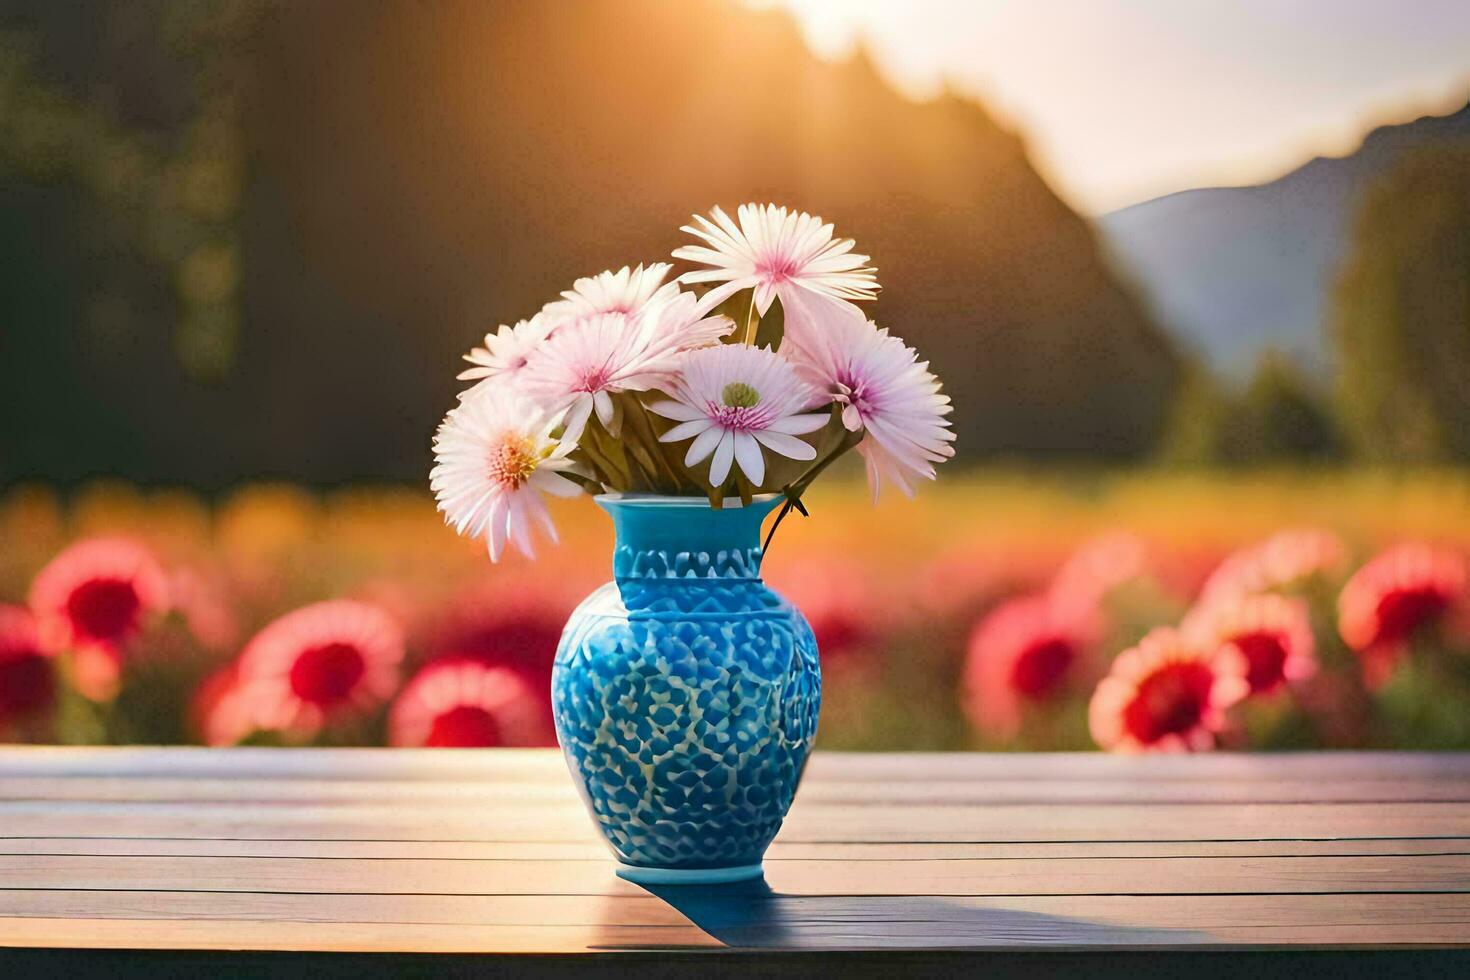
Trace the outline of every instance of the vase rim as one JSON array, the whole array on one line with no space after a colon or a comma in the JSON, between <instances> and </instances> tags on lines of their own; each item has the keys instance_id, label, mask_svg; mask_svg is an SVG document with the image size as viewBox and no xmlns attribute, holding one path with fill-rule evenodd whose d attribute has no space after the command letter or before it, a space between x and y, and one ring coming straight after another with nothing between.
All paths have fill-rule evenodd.
<instances>
[{"instance_id":1,"label":"vase rim","mask_svg":"<svg viewBox=\"0 0 1470 980\"><path fill-rule=\"evenodd\" d=\"M626 506L659 507L683 507L716 510L709 503L708 498L703 496L677 495L665 495L649 493L630 493L613 492L593 495L597 503L612 503ZM753 495L751 506L767 503L780 498L782 494L773 492ZM745 506L739 497L725 497L723 503L723 509L741 509Z\"/></svg>"}]
</instances>

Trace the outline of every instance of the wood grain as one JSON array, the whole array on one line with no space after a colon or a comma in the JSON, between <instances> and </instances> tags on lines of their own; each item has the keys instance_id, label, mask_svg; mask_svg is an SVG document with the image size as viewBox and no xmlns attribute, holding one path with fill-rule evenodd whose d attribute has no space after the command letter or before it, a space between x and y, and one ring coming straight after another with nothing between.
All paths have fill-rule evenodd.
<instances>
[{"instance_id":1,"label":"wood grain","mask_svg":"<svg viewBox=\"0 0 1470 980\"><path fill-rule=\"evenodd\" d=\"M355 750L0 749L0 947L476 953L749 950L1301 949L1470 947L1470 755L1307 754L1128 759L1089 755L817 755L761 882L727 888L646 889L618 880L555 751L427 752Z\"/></svg>"}]
</instances>

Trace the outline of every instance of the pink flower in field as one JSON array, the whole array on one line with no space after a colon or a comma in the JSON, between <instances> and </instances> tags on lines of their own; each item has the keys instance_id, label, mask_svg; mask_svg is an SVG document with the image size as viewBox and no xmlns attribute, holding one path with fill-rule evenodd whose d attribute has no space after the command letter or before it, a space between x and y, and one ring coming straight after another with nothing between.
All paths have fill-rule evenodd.
<instances>
[{"instance_id":1,"label":"pink flower in field","mask_svg":"<svg viewBox=\"0 0 1470 980\"><path fill-rule=\"evenodd\" d=\"M125 538L94 538L75 543L56 556L37 575L30 590L30 605L37 618L43 642L53 650L100 644L120 650L143 630L149 620L167 611L169 604L167 577L149 550Z\"/></svg>"},{"instance_id":2,"label":"pink flower in field","mask_svg":"<svg viewBox=\"0 0 1470 980\"><path fill-rule=\"evenodd\" d=\"M916 480L935 478L934 465L953 456L954 433L946 416L952 411L949 397L940 393L941 384L915 352L885 329L879 329L860 314L839 310L826 319L825 324L798 344L782 345L801 377L841 407L842 422L849 431L865 433L856 449L865 459L870 490L876 501L882 480L892 483L906 495L912 497Z\"/></svg>"},{"instance_id":3,"label":"pink flower in field","mask_svg":"<svg viewBox=\"0 0 1470 980\"><path fill-rule=\"evenodd\" d=\"M576 442L594 411L605 430L616 436L621 426L613 396L623 392L639 392L666 385L677 375L681 353L715 343L732 329L734 323L726 317L703 317L693 293L679 293L670 301L648 306L635 315L620 313L594 314L559 326L530 359L521 380L526 394L553 413L565 412L565 442Z\"/></svg>"},{"instance_id":4,"label":"pink flower in field","mask_svg":"<svg viewBox=\"0 0 1470 980\"><path fill-rule=\"evenodd\" d=\"M776 568L764 577L800 611L811 627L817 642L824 669L832 664L861 657L874 651L881 643L888 631L885 626L896 614L871 572L848 561L829 557L799 559L796 564Z\"/></svg>"},{"instance_id":5,"label":"pink flower in field","mask_svg":"<svg viewBox=\"0 0 1470 980\"><path fill-rule=\"evenodd\" d=\"M833 238L833 225L823 223L821 218L774 205L745 204L738 209L739 226L719 207L712 208L710 220L696 214L694 224L680 228L705 243L677 248L672 257L708 266L679 276L680 283L721 282L705 299L712 306L742 289L753 288L756 311L763 317L778 295L786 308L799 289L835 301L871 300L880 287L867 256L853 252L853 240Z\"/></svg>"},{"instance_id":6,"label":"pink flower in field","mask_svg":"<svg viewBox=\"0 0 1470 980\"><path fill-rule=\"evenodd\" d=\"M541 494L570 498L582 492L579 486L562 474L576 465L567 457L575 447L574 440L553 438L552 433L561 423L560 414L548 414L509 386L481 387L447 414L434 439L435 464L429 480L440 510L457 533L484 538L492 561L498 561L509 539L528 557L534 556L533 527L538 527L554 542L556 530Z\"/></svg>"},{"instance_id":7,"label":"pink flower in field","mask_svg":"<svg viewBox=\"0 0 1470 980\"><path fill-rule=\"evenodd\" d=\"M1087 617L1079 617L1042 594L1006 600L978 622L969 640L964 677L965 710L974 725L997 739L1013 737L1019 730L1026 705L1051 701L1063 695L1083 674L1095 640L1095 624Z\"/></svg>"},{"instance_id":8,"label":"pink flower in field","mask_svg":"<svg viewBox=\"0 0 1470 980\"><path fill-rule=\"evenodd\" d=\"M364 713L388 698L397 686L405 639L398 624L378 607L351 600L332 600L302 607L271 622L250 641L240 655L233 686L240 703L235 709L247 714L250 729L279 731L295 738L309 738L331 721Z\"/></svg>"},{"instance_id":9,"label":"pink flower in field","mask_svg":"<svg viewBox=\"0 0 1470 980\"><path fill-rule=\"evenodd\" d=\"M667 263L652 263L646 267L641 264L632 269L626 266L617 271L605 271L594 276L577 279L572 289L561 293L563 299L547 303L541 314L554 323L605 313L635 314L647 306L668 302L679 295L678 285L663 282L673 267Z\"/></svg>"},{"instance_id":10,"label":"pink flower in field","mask_svg":"<svg viewBox=\"0 0 1470 980\"><path fill-rule=\"evenodd\" d=\"M766 481L765 450L798 461L814 460L816 448L796 437L820 430L829 419L825 412L808 412L819 399L815 391L799 378L789 363L769 349L730 344L688 352L681 361L679 378L667 389L672 399L649 404L650 411L679 423L660 436L661 443L692 440L683 461L690 468L710 458L709 483L718 489L728 481L733 466L756 488Z\"/></svg>"},{"instance_id":11,"label":"pink flower in field","mask_svg":"<svg viewBox=\"0 0 1470 980\"><path fill-rule=\"evenodd\" d=\"M35 576L28 601L37 621L41 644L49 650L69 653L73 683L84 696L103 701L115 695L127 649L146 627L169 610L170 600L166 575L154 556L140 544L126 538L94 538L75 543L56 556Z\"/></svg>"},{"instance_id":12,"label":"pink flower in field","mask_svg":"<svg viewBox=\"0 0 1470 980\"><path fill-rule=\"evenodd\" d=\"M1148 550L1142 539L1128 531L1114 531L1100 535L1085 542L1074 551L1056 573L1048 590L1053 601L1083 609L1095 608L1111 591L1143 574L1148 565Z\"/></svg>"},{"instance_id":13,"label":"pink flower in field","mask_svg":"<svg viewBox=\"0 0 1470 980\"><path fill-rule=\"evenodd\" d=\"M56 679L53 655L42 647L34 615L24 607L0 604L0 736L14 724L37 716L49 710L55 703Z\"/></svg>"},{"instance_id":14,"label":"pink flower in field","mask_svg":"<svg viewBox=\"0 0 1470 980\"><path fill-rule=\"evenodd\" d=\"M1239 550L1228 556L1207 579L1200 593L1200 602L1207 604L1226 596L1253 594L1287 587L1319 574L1330 573L1340 568L1345 560L1346 550L1340 538L1330 531L1311 528L1283 530L1259 543Z\"/></svg>"},{"instance_id":15,"label":"pink flower in field","mask_svg":"<svg viewBox=\"0 0 1470 980\"><path fill-rule=\"evenodd\" d=\"M523 682L544 723L541 729L549 735L544 744L555 744L550 738L551 712L550 684L555 653L575 599L564 601L549 596L557 590L552 583L496 582L455 598L427 643L436 660L472 660L486 666L508 669Z\"/></svg>"},{"instance_id":16,"label":"pink flower in field","mask_svg":"<svg viewBox=\"0 0 1470 980\"><path fill-rule=\"evenodd\" d=\"M1226 710L1249 693L1248 665L1243 654L1231 647L1209 652L1173 629L1163 627L1154 629L1135 646L1120 654L1093 694L1089 707L1089 723L1094 740L1104 749L1119 752L1177 752L1210 750L1227 724Z\"/></svg>"},{"instance_id":17,"label":"pink flower in field","mask_svg":"<svg viewBox=\"0 0 1470 980\"><path fill-rule=\"evenodd\" d=\"M512 670L466 659L447 659L429 663L413 678L394 702L389 715L389 743L395 746L460 747L537 746L548 744L552 736L538 699Z\"/></svg>"},{"instance_id":18,"label":"pink flower in field","mask_svg":"<svg viewBox=\"0 0 1470 980\"><path fill-rule=\"evenodd\" d=\"M1251 695L1269 694L1310 677L1316 671L1315 644L1308 607L1304 600L1267 593L1220 599L1213 605L1200 606L1187 617L1182 627L1183 632L1206 650L1232 648L1245 657Z\"/></svg>"},{"instance_id":19,"label":"pink flower in field","mask_svg":"<svg viewBox=\"0 0 1470 980\"><path fill-rule=\"evenodd\" d=\"M1345 585L1338 599L1339 631L1345 643L1364 658L1364 665L1370 684L1384 681L1411 638L1417 633L1434 626L1461 607L1466 599L1467 573L1464 558L1454 551L1421 543L1402 543L1381 553L1358 570Z\"/></svg>"}]
</instances>

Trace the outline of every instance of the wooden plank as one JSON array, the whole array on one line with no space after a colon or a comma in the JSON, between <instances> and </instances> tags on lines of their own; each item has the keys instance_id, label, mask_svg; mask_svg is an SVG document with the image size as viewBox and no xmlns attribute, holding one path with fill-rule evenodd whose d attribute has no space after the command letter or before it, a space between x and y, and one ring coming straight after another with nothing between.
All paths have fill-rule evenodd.
<instances>
[{"instance_id":1,"label":"wooden plank","mask_svg":"<svg viewBox=\"0 0 1470 980\"><path fill-rule=\"evenodd\" d=\"M1327 857L1133 858L1104 861L1053 862L1003 858L984 861L908 860L851 862L792 860L773 862L765 875L771 886L784 894L829 895L1069 895L1375 892L1470 892L1470 854ZM27 855L0 857L0 881L13 888L267 892L307 892L327 894L547 894L614 895L636 893L637 888L613 876L611 863L580 860L511 860L471 862L436 859L310 861L297 858Z\"/></svg>"},{"instance_id":2,"label":"wooden plank","mask_svg":"<svg viewBox=\"0 0 1470 980\"><path fill-rule=\"evenodd\" d=\"M964 842L1331 839L1340 838L1456 837L1470 834L1470 803L1273 804L1018 805L921 807L887 805L815 807L795 806L781 832L787 842ZM586 812L576 803L538 807L429 808L346 803L329 806L288 805L245 807L237 804L93 803L49 801L0 803L0 836L85 835L104 829L107 836L289 838L392 840L578 842L596 839Z\"/></svg>"},{"instance_id":3,"label":"wooden plank","mask_svg":"<svg viewBox=\"0 0 1470 980\"><path fill-rule=\"evenodd\" d=\"M1195 946L1330 944L1347 948L1470 943L1470 896L1380 895L1152 897L1118 897L1103 904L1088 898L865 898L845 896L796 897L752 892L718 901L672 895L665 889L659 898L346 896L324 903L320 896L227 896L203 905L197 895L92 892L0 893L4 908L27 910L0 917L0 945L226 949L496 951L548 952L686 946L786 949L983 948L1165 948Z\"/></svg>"},{"instance_id":4,"label":"wooden plank","mask_svg":"<svg viewBox=\"0 0 1470 980\"><path fill-rule=\"evenodd\" d=\"M979 861L1022 858L1037 861L1101 861L1140 857L1177 858L1440 855L1447 856L1470 854L1470 838L1369 839L1334 840L1035 843L975 844L971 843L923 844L897 842L848 844L775 842L766 854L767 863L791 860L859 862L913 860ZM87 856L278 857L317 861L431 859L470 861L582 860L607 865L611 858L607 847L600 843L273 840L62 837L0 838L0 857L39 854Z\"/></svg>"},{"instance_id":5,"label":"wooden plank","mask_svg":"<svg viewBox=\"0 0 1470 980\"><path fill-rule=\"evenodd\" d=\"M812 782L933 782L991 780L1044 781L1137 779L1144 780L1285 782L1470 779L1470 753L1359 753L1337 752L1128 757L1089 753L818 753L813 756L806 773ZM23 747L0 747L0 778L129 776L173 778L351 780L355 779L420 781L475 780L560 782L566 779L565 765L557 749L433 750L383 749L287 749L247 748L218 750L195 747Z\"/></svg>"},{"instance_id":6,"label":"wooden plank","mask_svg":"<svg viewBox=\"0 0 1470 980\"><path fill-rule=\"evenodd\" d=\"M1262 781L996 780L932 783L807 781L798 798L800 806L898 804L922 806L973 804L1304 802L1470 802L1470 778L1419 778L1403 780L1311 781ZM0 801L21 801L250 803L259 806L286 803L406 803L444 807L518 806L581 802L568 778L559 782L337 780L120 777L18 777L0 781Z\"/></svg>"}]
</instances>

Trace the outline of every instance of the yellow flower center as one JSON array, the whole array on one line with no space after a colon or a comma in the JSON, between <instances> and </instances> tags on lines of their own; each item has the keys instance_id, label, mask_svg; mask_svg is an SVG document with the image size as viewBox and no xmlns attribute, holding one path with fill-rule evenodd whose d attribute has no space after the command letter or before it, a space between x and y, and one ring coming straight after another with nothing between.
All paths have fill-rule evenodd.
<instances>
[{"instance_id":1,"label":"yellow flower center","mask_svg":"<svg viewBox=\"0 0 1470 980\"><path fill-rule=\"evenodd\" d=\"M492 446L487 454L486 467L487 476L493 483L510 490L518 489L530 478L537 468L540 460L530 439L522 435L511 433L504 436L498 444Z\"/></svg>"}]
</instances>

